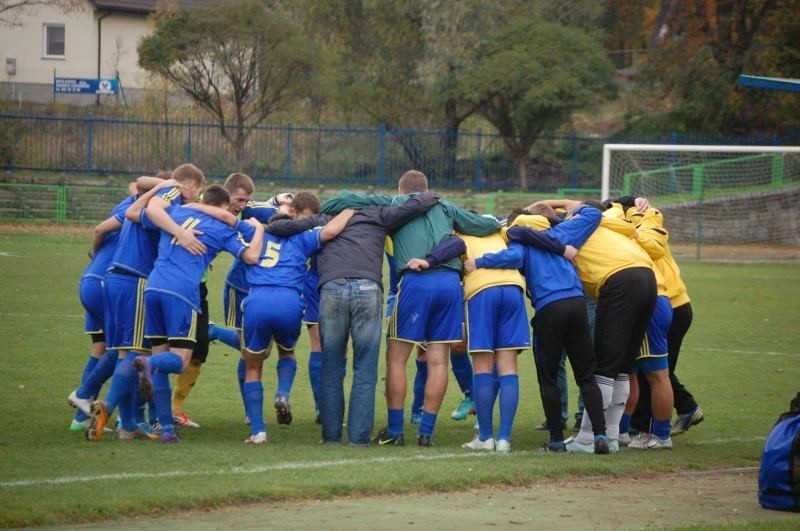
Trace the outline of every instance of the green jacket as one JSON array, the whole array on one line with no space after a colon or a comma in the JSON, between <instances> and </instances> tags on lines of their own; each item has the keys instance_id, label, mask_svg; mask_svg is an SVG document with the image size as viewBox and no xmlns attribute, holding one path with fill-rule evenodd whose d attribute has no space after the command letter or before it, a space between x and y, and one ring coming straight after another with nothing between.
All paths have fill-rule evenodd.
<instances>
[{"instance_id":1,"label":"green jacket","mask_svg":"<svg viewBox=\"0 0 800 531\"><path fill-rule=\"evenodd\" d=\"M441 201L423 215L412 220L392 234L395 262L400 276L405 270L405 265L411 258L424 258L443 239L454 231L464 234L483 237L496 231L502 226L497 220L466 210L445 201ZM335 214L346 208L353 208L357 209L372 205L385 206L395 206L408 200L408 195L387 196L366 194L343 191L338 196L325 202L322 208L322 213ZM453 259L433 269L446 269L461 270L460 259Z\"/></svg>"}]
</instances>

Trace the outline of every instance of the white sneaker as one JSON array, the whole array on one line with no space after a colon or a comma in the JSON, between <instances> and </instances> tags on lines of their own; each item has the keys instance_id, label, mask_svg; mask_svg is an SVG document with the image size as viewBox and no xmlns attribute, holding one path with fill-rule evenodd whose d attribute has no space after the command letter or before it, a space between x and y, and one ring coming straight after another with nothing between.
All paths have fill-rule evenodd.
<instances>
[{"instance_id":1,"label":"white sneaker","mask_svg":"<svg viewBox=\"0 0 800 531\"><path fill-rule=\"evenodd\" d=\"M662 439L651 434L639 434L643 437L638 436L632 440L628 447L643 450L652 450L673 449L673 444L670 436L666 439Z\"/></svg>"},{"instance_id":2,"label":"white sneaker","mask_svg":"<svg viewBox=\"0 0 800 531\"><path fill-rule=\"evenodd\" d=\"M610 454L614 454L619 452L620 446L620 442L617 440L609 440L608 444L609 452Z\"/></svg>"},{"instance_id":3,"label":"white sneaker","mask_svg":"<svg viewBox=\"0 0 800 531\"><path fill-rule=\"evenodd\" d=\"M631 440L631 437L629 433L621 433L619 434L618 445L621 447L626 447L630 444Z\"/></svg>"},{"instance_id":4,"label":"white sneaker","mask_svg":"<svg viewBox=\"0 0 800 531\"><path fill-rule=\"evenodd\" d=\"M268 443L266 432L260 432L257 434L251 435L245 440L245 444L252 445L263 445Z\"/></svg>"},{"instance_id":5,"label":"white sneaker","mask_svg":"<svg viewBox=\"0 0 800 531\"><path fill-rule=\"evenodd\" d=\"M77 390L73 390L70 394L67 399L68 404L74 408L78 409L87 415L91 415L91 407L92 399L87 399L79 398L77 395Z\"/></svg>"},{"instance_id":6,"label":"white sneaker","mask_svg":"<svg viewBox=\"0 0 800 531\"><path fill-rule=\"evenodd\" d=\"M575 437L571 437L565 440L566 448L567 452L574 453L595 454L594 442L588 443L586 444L578 442Z\"/></svg>"},{"instance_id":7,"label":"white sneaker","mask_svg":"<svg viewBox=\"0 0 800 531\"><path fill-rule=\"evenodd\" d=\"M495 438L490 438L485 441L480 441L480 439L477 435L475 438L468 443L462 444L462 448L471 450L488 451L493 451L495 448Z\"/></svg>"},{"instance_id":8,"label":"white sneaker","mask_svg":"<svg viewBox=\"0 0 800 531\"><path fill-rule=\"evenodd\" d=\"M511 448L510 441L503 439L497 439L495 446L495 452L503 454L507 454L511 452Z\"/></svg>"}]
</instances>

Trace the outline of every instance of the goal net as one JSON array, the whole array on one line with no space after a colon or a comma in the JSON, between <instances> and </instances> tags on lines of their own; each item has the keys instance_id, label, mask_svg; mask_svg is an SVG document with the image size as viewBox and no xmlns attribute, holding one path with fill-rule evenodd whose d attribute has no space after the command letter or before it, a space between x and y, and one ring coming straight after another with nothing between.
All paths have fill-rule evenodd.
<instances>
[{"instance_id":1,"label":"goal net","mask_svg":"<svg viewBox=\"0 0 800 531\"><path fill-rule=\"evenodd\" d=\"M673 252L679 256L714 259L755 260L800 259L800 147L606 144L603 152L602 199L626 195L644 196L663 213Z\"/></svg>"}]
</instances>

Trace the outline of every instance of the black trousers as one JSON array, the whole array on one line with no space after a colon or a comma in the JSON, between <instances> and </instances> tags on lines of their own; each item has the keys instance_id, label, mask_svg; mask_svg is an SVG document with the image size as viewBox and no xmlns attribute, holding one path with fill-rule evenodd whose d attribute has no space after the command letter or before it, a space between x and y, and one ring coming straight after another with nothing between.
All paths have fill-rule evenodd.
<instances>
[{"instance_id":1,"label":"black trousers","mask_svg":"<svg viewBox=\"0 0 800 531\"><path fill-rule=\"evenodd\" d=\"M655 275L651 268L638 267L624 269L615 273L609 277L601 288L597 306L596 317L595 340L594 345L597 364L595 373L613 379L617 374L630 372L642 344L657 298L657 289Z\"/></svg>"},{"instance_id":2,"label":"black trousers","mask_svg":"<svg viewBox=\"0 0 800 531\"><path fill-rule=\"evenodd\" d=\"M563 350L566 352L595 434L605 434L605 420L603 412L602 394L594 378L596 363L587 314L585 298L581 296L551 302L535 314L533 321L534 333L534 354L541 397L552 441L563 440L561 409L561 395L558 386L558 372Z\"/></svg>"},{"instance_id":3,"label":"black trousers","mask_svg":"<svg viewBox=\"0 0 800 531\"><path fill-rule=\"evenodd\" d=\"M690 413L697 407L697 403L693 396L679 380L675 372L683 339L691 325L693 318L693 314L690 302L673 309L673 318L668 334L668 351L669 375L674 397L675 410L680 415ZM631 422L633 428L642 431L649 430L652 414L649 383L644 375L640 373L639 378L640 394L639 401Z\"/></svg>"},{"instance_id":4,"label":"black trousers","mask_svg":"<svg viewBox=\"0 0 800 531\"><path fill-rule=\"evenodd\" d=\"M201 313L197 314L196 327L196 340L192 354L192 360L197 360L201 363L205 363L209 352L209 339L208 334L209 316L207 294L208 296L208 290L205 282L201 282L199 286Z\"/></svg>"}]
</instances>

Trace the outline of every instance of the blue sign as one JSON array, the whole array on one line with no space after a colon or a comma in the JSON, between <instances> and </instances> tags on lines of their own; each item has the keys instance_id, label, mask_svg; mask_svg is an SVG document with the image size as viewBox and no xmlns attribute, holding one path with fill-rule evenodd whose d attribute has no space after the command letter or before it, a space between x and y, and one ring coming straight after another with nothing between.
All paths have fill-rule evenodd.
<instances>
[{"instance_id":1,"label":"blue sign","mask_svg":"<svg viewBox=\"0 0 800 531\"><path fill-rule=\"evenodd\" d=\"M116 95L118 91L118 79L76 78L60 78L56 77L54 80L54 93L85 94L99 94Z\"/></svg>"}]
</instances>

